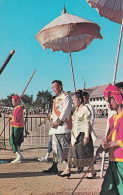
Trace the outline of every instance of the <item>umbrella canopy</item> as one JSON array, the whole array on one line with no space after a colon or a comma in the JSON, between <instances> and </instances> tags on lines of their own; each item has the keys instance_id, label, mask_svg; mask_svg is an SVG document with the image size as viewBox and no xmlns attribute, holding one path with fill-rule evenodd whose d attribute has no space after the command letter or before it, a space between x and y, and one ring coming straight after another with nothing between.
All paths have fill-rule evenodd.
<instances>
[{"instance_id":1,"label":"umbrella canopy","mask_svg":"<svg viewBox=\"0 0 123 195\"><path fill-rule=\"evenodd\" d=\"M79 17L66 13L66 12L65 8L61 16L60 16L45 26L36 36L36 38L40 43L44 49L49 48L53 51L57 51L61 50L64 52L69 52L68 44L68 40L70 44L70 48L71 52L74 52L82 50L87 48L87 47L91 42L94 39L102 39L102 37L100 33L100 29L99 25L92 22L83 18Z\"/></svg>"},{"instance_id":2,"label":"umbrella canopy","mask_svg":"<svg viewBox=\"0 0 123 195\"><path fill-rule=\"evenodd\" d=\"M61 50L64 52L69 52L70 57L71 67L74 85L74 89L76 90L75 87L75 83L73 71L72 61L71 56L71 52L76 52L87 48L87 47L91 42L94 39L102 39L102 37L100 33L100 28L98 24L95 24L95 23L77 16L66 13L66 11L65 6L62 13L63 14L45 26L36 36L36 38L40 43L43 48L44 49L49 48L53 51L57 51Z\"/></svg>"},{"instance_id":3,"label":"umbrella canopy","mask_svg":"<svg viewBox=\"0 0 123 195\"><path fill-rule=\"evenodd\" d=\"M105 17L112 21L113 21L117 23L122 23L123 13L123 0L87 0L87 1L91 7L92 7L96 8L100 15Z\"/></svg>"},{"instance_id":4,"label":"umbrella canopy","mask_svg":"<svg viewBox=\"0 0 123 195\"><path fill-rule=\"evenodd\" d=\"M122 25L121 24L121 29L119 41L117 52L115 67L114 71L113 84L115 84L116 76L116 75L118 64L120 49L121 42L122 38L123 24L123 0L86 0L89 4L92 7L96 8L96 9L99 13L100 15L105 17L110 20L117 23L121 23Z\"/></svg>"}]
</instances>

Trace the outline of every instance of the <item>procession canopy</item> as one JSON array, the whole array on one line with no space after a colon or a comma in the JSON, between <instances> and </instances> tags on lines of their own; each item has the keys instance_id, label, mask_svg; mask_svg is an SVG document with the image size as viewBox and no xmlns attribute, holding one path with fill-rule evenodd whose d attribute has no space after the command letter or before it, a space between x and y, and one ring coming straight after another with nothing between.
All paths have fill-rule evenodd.
<instances>
[{"instance_id":1,"label":"procession canopy","mask_svg":"<svg viewBox=\"0 0 123 195\"><path fill-rule=\"evenodd\" d=\"M89 4L92 7L96 8L100 15L103 17L103 16L110 20L114 22L122 24L120 23L122 23L123 13L123 1L121 0L116 0L118 1L112 0L86 0Z\"/></svg>"},{"instance_id":2,"label":"procession canopy","mask_svg":"<svg viewBox=\"0 0 123 195\"><path fill-rule=\"evenodd\" d=\"M69 52L68 45L68 43L69 41L71 53L72 52L76 52L87 48L87 47L91 42L94 39L102 39L102 37L100 33L100 26L97 24L93 22L83 18L73 15L67 13L65 8L64 7L62 14L44 27L36 36L36 38L40 43L43 48L44 49L49 48L53 51L57 51L61 50L64 52Z\"/></svg>"}]
</instances>

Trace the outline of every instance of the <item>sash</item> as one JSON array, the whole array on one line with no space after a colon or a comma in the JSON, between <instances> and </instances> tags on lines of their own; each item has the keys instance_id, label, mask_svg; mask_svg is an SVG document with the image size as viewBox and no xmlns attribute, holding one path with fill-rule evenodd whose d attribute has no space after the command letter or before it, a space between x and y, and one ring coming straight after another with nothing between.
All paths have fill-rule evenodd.
<instances>
[{"instance_id":1,"label":"sash","mask_svg":"<svg viewBox=\"0 0 123 195\"><path fill-rule=\"evenodd\" d=\"M61 112L57 109L56 104L56 98L54 101L53 108L54 112L58 118L60 116Z\"/></svg>"},{"instance_id":2,"label":"sash","mask_svg":"<svg viewBox=\"0 0 123 195\"><path fill-rule=\"evenodd\" d=\"M70 114L69 120L67 117L64 122L68 123L67 124L67 128L68 130L72 129L72 115ZM61 113L57 108L56 105L56 98L54 101L53 108L54 112L58 118L59 118L59 117Z\"/></svg>"}]
</instances>

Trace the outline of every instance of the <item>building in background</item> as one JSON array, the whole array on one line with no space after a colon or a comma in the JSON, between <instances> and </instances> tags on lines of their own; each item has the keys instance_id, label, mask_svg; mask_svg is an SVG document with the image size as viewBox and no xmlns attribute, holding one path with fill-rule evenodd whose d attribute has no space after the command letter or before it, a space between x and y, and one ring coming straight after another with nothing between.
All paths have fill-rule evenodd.
<instances>
[{"instance_id":1,"label":"building in background","mask_svg":"<svg viewBox=\"0 0 123 195\"><path fill-rule=\"evenodd\" d=\"M85 91L87 91L89 93L90 99L90 104L94 107L95 113L95 117L107 117L107 112L108 106L106 101L105 101L103 92L107 86L108 85L102 85L98 86L89 88L86 88ZM123 94L123 82L118 82L120 83L116 83L116 84L120 89L122 92Z\"/></svg>"},{"instance_id":2,"label":"building in background","mask_svg":"<svg viewBox=\"0 0 123 195\"><path fill-rule=\"evenodd\" d=\"M90 98L90 102L92 106L96 109L105 109L107 108L107 104L104 98L104 96L103 92L107 85L103 85L94 87L88 88L86 88L85 91L87 91L89 94Z\"/></svg>"}]
</instances>

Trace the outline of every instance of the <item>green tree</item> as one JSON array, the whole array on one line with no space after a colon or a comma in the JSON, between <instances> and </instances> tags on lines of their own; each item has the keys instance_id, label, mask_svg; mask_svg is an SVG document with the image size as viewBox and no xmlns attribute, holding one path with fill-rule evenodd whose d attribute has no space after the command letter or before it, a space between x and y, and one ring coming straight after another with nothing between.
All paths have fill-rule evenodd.
<instances>
[{"instance_id":1,"label":"green tree","mask_svg":"<svg viewBox=\"0 0 123 195\"><path fill-rule=\"evenodd\" d=\"M32 106L33 102L33 96L31 95L32 96L27 95L23 95L23 97L21 99L22 105L23 103L25 107L29 107ZM7 106L12 107L12 96L15 94L10 94L12 95L8 95L7 98L3 99L3 103Z\"/></svg>"},{"instance_id":2,"label":"green tree","mask_svg":"<svg viewBox=\"0 0 123 195\"><path fill-rule=\"evenodd\" d=\"M42 108L46 108L47 107L50 111L52 107L52 101L53 103L52 98L52 94L47 90L45 91L41 91L43 92L39 91L37 94L37 97L35 101L35 106L40 107L41 105Z\"/></svg>"},{"instance_id":3,"label":"green tree","mask_svg":"<svg viewBox=\"0 0 123 195\"><path fill-rule=\"evenodd\" d=\"M8 95L7 98L3 99L3 102L6 106L11 107L12 107L12 96L15 94L10 94L12 95Z\"/></svg>"},{"instance_id":4,"label":"green tree","mask_svg":"<svg viewBox=\"0 0 123 195\"><path fill-rule=\"evenodd\" d=\"M31 107L33 104L33 96L31 95L32 96L27 95L23 95L22 99L21 99L25 107Z\"/></svg>"}]
</instances>

